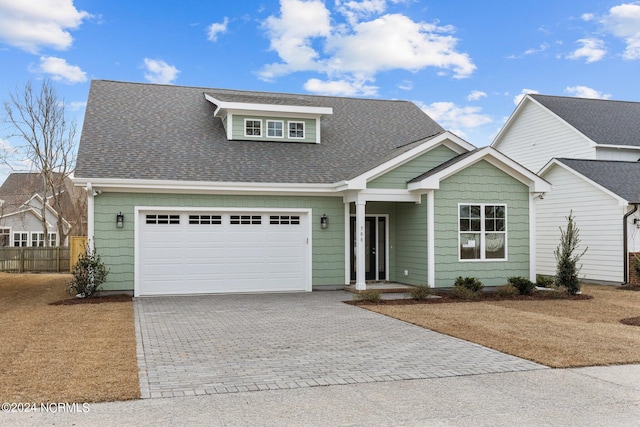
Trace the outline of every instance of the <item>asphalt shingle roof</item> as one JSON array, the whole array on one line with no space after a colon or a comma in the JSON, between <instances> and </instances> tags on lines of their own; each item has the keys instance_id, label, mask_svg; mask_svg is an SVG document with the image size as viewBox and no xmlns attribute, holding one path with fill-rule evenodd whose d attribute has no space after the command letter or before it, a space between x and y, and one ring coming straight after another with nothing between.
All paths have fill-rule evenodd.
<instances>
[{"instance_id":1,"label":"asphalt shingle roof","mask_svg":"<svg viewBox=\"0 0 640 427\"><path fill-rule=\"evenodd\" d=\"M597 160L582 160L576 159L558 158L557 160L626 200L630 203L640 203L640 162L619 161Z\"/></svg>"},{"instance_id":2,"label":"asphalt shingle roof","mask_svg":"<svg viewBox=\"0 0 640 427\"><path fill-rule=\"evenodd\" d=\"M79 178L108 178L222 182L335 183L366 171L383 161L410 149L416 141L441 133L445 130L411 102L257 92L95 80L91 86L79 149L75 176ZM321 144L227 140L221 119L214 117L215 106L204 98L205 93L221 100L232 101L327 107L333 108L333 114L321 117Z\"/></svg>"},{"instance_id":3,"label":"asphalt shingle roof","mask_svg":"<svg viewBox=\"0 0 640 427\"><path fill-rule=\"evenodd\" d=\"M556 114L597 144L616 145L640 146L640 102L618 101L530 94L532 98Z\"/></svg>"}]
</instances>

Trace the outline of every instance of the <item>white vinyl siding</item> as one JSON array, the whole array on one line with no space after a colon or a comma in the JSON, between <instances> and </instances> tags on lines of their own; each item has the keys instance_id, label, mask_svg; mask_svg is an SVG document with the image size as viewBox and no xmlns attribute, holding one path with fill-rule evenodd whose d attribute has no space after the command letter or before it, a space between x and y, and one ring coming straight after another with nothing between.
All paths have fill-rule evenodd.
<instances>
[{"instance_id":1,"label":"white vinyl siding","mask_svg":"<svg viewBox=\"0 0 640 427\"><path fill-rule=\"evenodd\" d=\"M544 199L536 202L537 274L555 275L556 265L554 251L558 245L560 237L560 228L566 229L568 215L572 209L580 235L581 243L579 248L589 248L581 260L582 268L579 276L590 280L623 282L623 229L622 220L627 208L620 205L617 199L595 187L588 182L559 166L555 166L542 176L553 184L553 190L545 195Z\"/></svg>"},{"instance_id":2,"label":"white vinyl siding","mask_svg":"<svg viewBox=\"0 0 640 427\"><path fill-rule=\"evenodd\" d=\"M498 150L536 173L554 157L596 159L595 147L591 147L589 140L568 124L560 119L549 111L532 102L526 102L509 127L494 146Z\"/></svg>"},{"instance_id":3,"label":"white vinyl siding","mask_svg":"<svg viewBox=\"0 0 640 427\"><path fill-rule=\"evenodd\" d=\"M601 146L597 146L596 157L599 160L629 161L636 161L640 160L640 150L613 148L609 148Z\"/></svg>"}]
</instances>

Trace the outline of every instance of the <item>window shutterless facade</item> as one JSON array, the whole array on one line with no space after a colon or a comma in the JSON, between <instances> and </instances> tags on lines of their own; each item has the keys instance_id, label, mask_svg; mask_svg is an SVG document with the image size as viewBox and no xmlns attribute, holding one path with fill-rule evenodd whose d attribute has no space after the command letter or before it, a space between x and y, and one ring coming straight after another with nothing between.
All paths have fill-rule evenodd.
<instances>
[{"instance_id":1,"label":"window shutterless facade","mask_svg":"<svg viewBox=\"0 0 640 427\"><path fill-rule=\"evenodd\" d=\"M258 119L244 119L244 137L251 136L262 136L262 121Z\"/></svg>"},{"instance_id":2,"label":"window shutterless facade","mask_svg":"<svg viewBox=\"0 0 640 427\"><path fill-rule=\"evenodd\" d=\"M276 120L267 120L267 137L274 138L284 138L284 122Z\"/></svg>"},{"instance_id":3,"label":"window shutterless facade","mask_svg":"<svg viewBox=\"0 0 640 427\"><path fill-rule=\"evenodd\" d=\"M474 260L479 261L502 260L507 260L507 212L506 205L500 204L459 204L459 257L460 261Z\"/></svg>"},{"instance_id":4,"label":"window shutterless facade","mask_svg":"<svg viewBox=\"0 0 640 427\"><path fill-rule=\"evenodd\" d=\"M294 121L290 121L288 122L289 134L289 138L296 139L304 139L305 137L305 124L304 122Z\"/></svg>"}]
</instances>

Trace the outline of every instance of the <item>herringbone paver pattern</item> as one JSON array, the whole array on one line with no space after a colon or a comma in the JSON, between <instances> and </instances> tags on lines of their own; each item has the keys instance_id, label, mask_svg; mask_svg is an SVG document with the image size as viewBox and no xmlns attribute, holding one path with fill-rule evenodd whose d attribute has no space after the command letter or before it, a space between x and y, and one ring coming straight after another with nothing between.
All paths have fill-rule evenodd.
<instances>
[{"instance_id":1,"label":"herringbone paver pattern","mask_svg":"<svg viewBox=\"0 0 640 427\"><path fill-rule=\"evenodd\" d=\"M430 378L540 369L544 366L342 303L352 295L339 291L294 294L226 295L136 298L135 302L141 394L143 398L225 393L373 382Z\"/></svg>"}]
</instances>

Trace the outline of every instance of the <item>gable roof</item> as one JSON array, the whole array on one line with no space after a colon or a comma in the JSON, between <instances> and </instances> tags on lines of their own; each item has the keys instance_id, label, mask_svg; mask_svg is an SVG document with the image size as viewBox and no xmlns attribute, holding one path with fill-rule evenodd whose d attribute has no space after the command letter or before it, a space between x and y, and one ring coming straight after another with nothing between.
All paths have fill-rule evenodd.
<instances>
[{"instance_id":1,"label":"gable roof","mask_svg":"<svg viewBox=\"0 0 640 427\"><path fill-rule=\"evenodd\" d=\"M483 160L488 162L529 187L530 192L545 192L551 190L551 184L536 174L490 146L475 149L459 155L412 179L408 183L409 190L424 189L438 189L442 180L462 170L471 165Z\"/></svg>"},{"instance_id":2,"label":"gable roof","mask_svg":"<svg viewBox=\"0 0 640 427\"><path fill-rule=\"evenodd\" d=\"M314 184L335 183L368 170L391 155L398 155L412 148L414 143L443 132L443 128L431 119L412 102L400 101L333 97L133 83L98 80L92 81L79 148L75 177L87 180L93 178L107 179L255 183L305 183ZM323 116L321 123L322 141L318 144L228 140L221 119L213 116L217 107L205 98L205 94L229 102L258 102L265 104L309 106L332 109L334 114Z\"/></svg>"},{"instance_id":3,"label":"gable roof","mask_svg":"<svg viewBox=\"0 0 640 427\"><path fill-rule=\"evenodd\" d=\"M548 170L554 161L561 163L625 200L629 203L640 203L640 186L637 185L640 181L640 162L597 160L584 160L576 159L558 158L553 160L541 171L541 175Z\"/></svg>"},{"instance_id":4,"label":"gable roof","mask_svg":"<svg viewBox=\"0 0 640 427\"><path fill-rule=\"evenodd\" d=\"M618 101L533 94L529 94L528 96L558 116L595 143L606 145L619 145L640 147L640 102Z\"/></svg>"}]
</instances>

